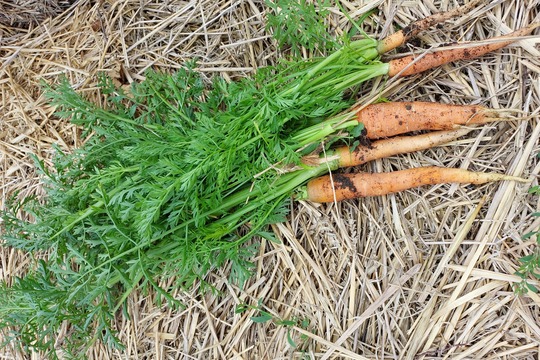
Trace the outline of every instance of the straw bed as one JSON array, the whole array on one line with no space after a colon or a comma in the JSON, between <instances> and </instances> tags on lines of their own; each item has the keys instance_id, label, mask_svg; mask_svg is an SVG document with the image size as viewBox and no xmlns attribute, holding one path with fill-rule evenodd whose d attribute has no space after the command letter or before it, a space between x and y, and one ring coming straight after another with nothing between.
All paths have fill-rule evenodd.
<instances>
[{"instance_id":1,"label":"straw bed","mask_svg":"<svg viewBox=\"0 0 540 360\"><path fill-rule=\"evenodd\" d=\"M324 205L296 202L287 221L273 226L281 244L261 240L254 276L242 290L227 280L227 267L209 275L218 293L179 292L173 295L186 306L177 310L155 306L155 294L133 293L127 301L128 318L119 312L116 323L126 350L111 350L97 343L87 355L88 359L524 359L537 359L540 348L540 296L533 293L518 298L513 292L519 258L534 250L534 239L523 240L521 236L540 227L540 222L530 215L539 209L538 196L526 194L529 187L537 184L540 125L540 39L537 35L481 59L450 64L410 79L387 82L373 81L359 95L366 101L374 101L380 94L393 100L437 101L460 104L477 103L500 109L515 109L532 118L526 122L505 122L476 130L447 147L375 161L359 169L376 172L430 165L457 167L478 171L494 171L532 179L531 185L507 182L478 186L445 185L425 187L388 196ZM254 73L258 67L275 63L282 55L265 29L264 1L95 1L81 0L60 14L48 14L22 29L0 19L0 207L4 207L9 196L42 195L42 185L29 154L35 153L49 164L54 143L67 150L80 146L84 140L76 127L55 117L41 94L40 81L55 83L64 74L77 89L97 101L97 73L105 71L121 86L142 79L148 67L172 71L191 59L198 58L198 66L208 79L218 75L234 80ZM508 32L538 19L539 1L510 0L486 5L444 25L444 29L422 34L414 45L401 51L456 41L481 40ZM454 1L399 2L388 0L343 2L352 16L378 6L379 10L363 25L368 33L383 36L410 21L457 5ZM0 279L24 274L28 255L0 247ZM338 7L332 8L328 29L338 34L351 26ZM255 308L235 314L238 304L258 305L277 319L263 324L249 319L260 314ZM2 359L40 358L40 354L23 354L11 345L0 351ZM277 324L276 320L299 320L290 328ZM70 335L67 327L57 340L57 344ZM164 285L175 279L161 279Z\"/></svg>"}]
</instances>

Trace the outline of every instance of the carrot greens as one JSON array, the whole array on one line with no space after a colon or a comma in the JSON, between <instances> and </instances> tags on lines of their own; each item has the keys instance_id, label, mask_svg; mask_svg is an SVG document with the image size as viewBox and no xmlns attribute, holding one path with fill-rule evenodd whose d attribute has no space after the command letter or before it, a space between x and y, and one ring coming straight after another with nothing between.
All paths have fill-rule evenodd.
<instances>
[{"instance_id":1,"label":"carrot greens","mask_svg":"<svg viewBox=\"0 0 540 360\"><path fill-rule=\"evenodd\" d=\"M68 118L82 128L87 139L82 147L70 153L58 149L52 170L37 160L44 177L47 194L46 198L22 201L3 214L5 245L36 254L46 250L47 255L30 269L28 275L0 285L0 303L10 305L0 306L0 328L12 329L11 337L18 339L23 346L49 351L50 358L56 356L52 339L66 321L76 333L66 346L80 352L97 339L119 347L113 328L114 313L121 308L132 289L155 289L162 299L173 305L177 302L170 294L175 288L210 287L205 278L209 271L230 263L230 276L241 284L249 277L256 244L249 241L254 235L273 239L266 225L284 220L292 191L310 179L327 171L327 165L311 167L301 164L302 148L330 137L345 137L359 125L355 121L349 128L337 123L324 132L312 131L314 126L348 108L352 103L344 95L344 91L382 73L385 65L376 61L376 40L364 39L347 43L328 57L287 63L259 70L256 76L231 83L217 77L208 85L190 63L174 75L149 71L144 82L133 85L128 93L114 87L110 79L102 77L99 85L106 102L99 105L87 100L66 81L45 90L50 102L57 107L57 115ZM175 283L166 289L157 284L161 278L175 277ZM20 211L29 213L34 220L28 222L17 219Z\"/></svg>"},{"instance_id":2,"label":"carrot greens","mask_svg":"<svg viewBox=\"0 0 540 360\"><path fill-rule=\"evenodd\" d=\"M329 14L329 0L318 0L316 4L305 0L266 0L265 3L268 7L267 24L267 29L271 32L281 48L287 47L294 56L301 57L303 49L311 52L316 50L324 52L333 49L338 45L334 37L330 35L327 25L324 20Z\"/></svg>"}]
</instances>

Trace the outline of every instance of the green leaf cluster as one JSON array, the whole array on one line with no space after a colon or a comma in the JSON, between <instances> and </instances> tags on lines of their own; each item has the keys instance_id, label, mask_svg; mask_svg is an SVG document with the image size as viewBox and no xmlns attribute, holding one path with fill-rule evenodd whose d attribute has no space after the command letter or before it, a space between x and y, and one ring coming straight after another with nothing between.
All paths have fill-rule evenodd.
<instances>
[{"instance_id":1,"label":"green leaf cluster","mask_svg":"<svg viewBox=\"0 0 540 360\"><path fill-rule=\"evenodd\" d=\"M515 292L522 295L530 291L534 293L538 293L539 289L527 281L532 278L540 281L540 230L537 230L526 233L521 237L525 240L533 238L537 241L531 254L524 256L520 258L520 265L515 274L521 277L522 281L515 284ZM540 193L540 186L534 186L529 189L529 193L539 195ZM535 217L540 217L540 212L536 212L531 215Z\"/></svg>"},{"instance_id":2,"label":"green leaf cluster","mask_svg":"<svg viewBox=\"0 0 540 360\"><path fill-rule=\"evenodd\" d=\"M66 80L57 86L45 86L47 95L59 116L68 118L84 130L84 146L70 153L58 149L51 169L35 158L44 178L47 195L44 199L26 199L9 207L1 216L5 226L2 238L5 245L31 253L37 258L46 253L44 260L36 260L26 276L18 278L12 284L0 283L0 328L9 330L12 338L18 339L21 346L47 351L52 359L56 356L54 337L66 326L71 330L71 340L63 347L74 353L83 354L86 348L98 340L113 346L122 346L115 337L114 314L123 309L126 299L134 289L156 290L159 304L162 300L175 307L180 304L170 295L176 288L211 287L205 279L209 271L230 264L232 279L242 284L251 274L251 260L258 249L252 237L262 237L275 241L268 229L269 224L282 221L287 215L291 193L310 179L328 171L327 164L312 168L299 161L307 148L347 137L359 129L351 114L338 115L352 104L343 92L385 72L387 66L377 61L376 41L367 38L344 44L330 56L286 63L260 70L254 77L231 83L219 77L207 84L191 63L174 74L147 72L145 81L133 84L129 92L116 88L110 79L102 76L99 83L104 102L94 103L75 91ZM176 279L168 289L157 284L164 278ZM29 222L18 219L19 212L27 212L35 221Z\"/></svg>"},{"instance_id":3,"label":"green leaf cluster","mask_svg":"<svg viewBox=\"0 0 540 360\"><path fill-rule=\"evenodd\" d=\"M338 44L329 32L327 23L324 21L330 13L329 8L330 2L327 0L317 0L315 3L307 0L266 0L266 4L269 9L267 17L267 29L271 32L281 48L288 48L294 56L301 57L303 49L311 52L318 51L323 53L329 50L335 49Z\"/></svg>"}]
</instances>

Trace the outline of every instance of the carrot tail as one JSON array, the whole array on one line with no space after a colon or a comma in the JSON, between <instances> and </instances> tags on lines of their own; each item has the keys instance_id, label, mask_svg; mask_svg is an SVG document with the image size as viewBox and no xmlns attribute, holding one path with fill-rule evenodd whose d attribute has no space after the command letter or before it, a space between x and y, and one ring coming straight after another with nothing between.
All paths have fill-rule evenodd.
<instances>
[{"instance_id":1,"label":"carrot tail","mask_svg":"<svg viewBox=\"0 0 540 360\"><path fill-rule=\"evenodd\" d=\"M437 13L420 20L418 20L410 24L401 30L388 36L379 42L377 49L380 55L381 54L388 52L404 44L412 38L417 36L421 32L435 25L446 21L454 17L460 16L470 11L480 3L486 0L473 0L467 4L449 11Z\"/></svg>"},{"instance_id":2,"label":"carrot tail","mask_svg":"<svg viewBox=\"0 0 540 360\"><path fill-rule=\"evenodd\" d=\"M326 175L309 181L304 193L307 200L322 203L372 196L380 196L422 186L446 183L461 183L482 184L490 182L506 180L522 182L529 182L525 179L502 174L474 172L461 169L434 167L423 167L384 173L373 174L363 173Z\"/></svg>"},{"instance_id":3,"label":"carrot tail","mask_svg":"<svg viewBox=\"0 0 540 360\"><path fill-rule=\"evenodd\" d=\"M473 59L502 48L518 40L520 36L525 36L529 34L540 25L540 23L535 23L527 27L518 30L504 36L496 37L492 38L488 44L481 45L470 43L470 46L436 51L432 53L428 53L421 57L414 55L408 56L390 61L388 75L402 77L420 73L422 72L453 61L464 59Z\"/></svg>"},{"instance_id":4,"label":"carrot tail","mask_svg":"<svg viewBox=\"0 0 540 360\"><path fill-rule=\"evenodd\" d=\"M366 134L367 138L372 139L382 138L414 131L423 130L450 130L466 124L481 124L493 121L500 120L496 112L478 105L452 105L429 102L389 102L369 105L356 112L358 122L363 123L366 130Z\"/></svg>"}]
</instances>

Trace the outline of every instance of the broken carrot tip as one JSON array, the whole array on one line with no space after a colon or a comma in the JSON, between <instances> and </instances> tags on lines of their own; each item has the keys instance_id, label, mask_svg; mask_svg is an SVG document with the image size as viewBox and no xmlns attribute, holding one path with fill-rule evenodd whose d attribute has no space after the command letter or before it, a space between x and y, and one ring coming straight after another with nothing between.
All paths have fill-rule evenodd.
<instances>
[{"instance_id":1,"label":"broken carrot tip","mask_svg":"<svg viewBox=\"0 0 540 360\"><path fill-rule=\"evenodd\" d=\"M402 29L399 31L394 33L379 41L377 46L377 50L379 54L383 54L403 45L407 39Z\"/></svg>"}]
</instances>

